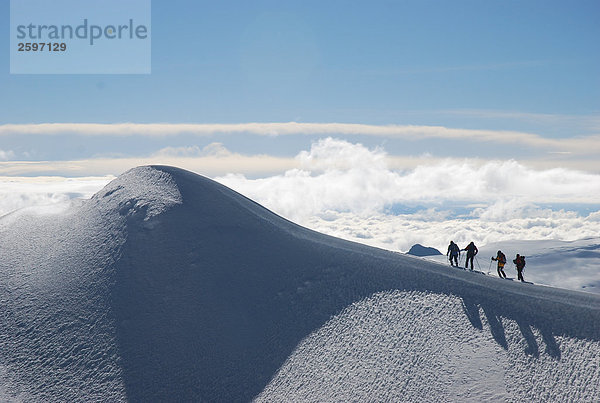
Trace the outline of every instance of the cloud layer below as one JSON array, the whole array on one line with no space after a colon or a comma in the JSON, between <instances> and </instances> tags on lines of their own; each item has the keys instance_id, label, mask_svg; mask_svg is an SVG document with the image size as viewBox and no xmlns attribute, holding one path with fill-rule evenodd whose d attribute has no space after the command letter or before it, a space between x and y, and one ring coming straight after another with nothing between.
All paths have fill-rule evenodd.
<instances>
[{"instance_id":1,"label":"cloud layer below","mask_svg":"<svg viewBox=\"0 0 600 403\"><path fill-rule=\"evenodd\" d=\"M24 177L0 177L0 217L13 211L19 209L31 207L40 208L40 211L53 211L45 207L51 206L66 205L72 200L89 198L111 180L115 178L111 176L100 177L63 178L59 177L36 177L32 178Z\"/></svg>"},{"instance_id":2,"label":"cloud layer below","mask_svg":"<svg viewBox=\"0 0 600 403\"><path fill-rule=\"evenodd\" d=\"M446 160L404 171L389 170L385 152L381 149L370 150L359 144L328 138L315 142L310 150L298 154L299 168L288 170L283 174L260 179L249 179L242 175L227 175L216 179L292 220L327 233L390 249L407 250L412 244L419 242L440 247L452 239L462 242L472 239L484 243L509 239L577 239L587 236L597 236L600 230L598 213L579 211L582 204L593 211L600 207L596 194L600 194L600 175L586 173L559 168L540 171L528 168L514 161L493 161L485 163L474 163L469 160Z\"/></svg>"},{"instance_id":3,"label":"cloud layer below","mask_svg":"<svg viewBox=\"0 0 600 403\"><path fill-rule=\"evenodd\" d=\"M301 151L294 159L277 158L268 156L244 156L230 152L218 143L205 147L174 147L162 149L153 156L153 162L179 165L183 160L191 165L185 167L206 175L206 168L219 172L241 172L213 177L289 219L314 229L337 236L389 249L406 251L414 242L444 248L451 238L460 244L473 240L481 244L514 239L550 239L571 240L597 236L600 232L600 175L562 168L534 170L513 160L493 161L421 158L397 170L398 162L381 148L371 148L330 137L314 142L310 150ZM0 178L0 215L21 207L61 203L76 198L87 198L110 180L112 176L77 178ZM260 174L261 162L266 167L278 166L277 173L263 173L259 179L249 177L243 167L254 166L254 174ZM127 164L148 162L127 159ZM82 171L89 170L91 165L82 163Z\"/></svg>"}]
</instances>

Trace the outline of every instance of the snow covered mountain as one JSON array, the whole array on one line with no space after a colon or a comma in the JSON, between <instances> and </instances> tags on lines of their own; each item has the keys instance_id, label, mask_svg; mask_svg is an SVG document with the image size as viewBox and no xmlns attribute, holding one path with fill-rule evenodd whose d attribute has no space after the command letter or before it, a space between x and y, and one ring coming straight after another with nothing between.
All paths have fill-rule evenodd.
<instances>
[{"instance_id":1,"label":"snow covered mountain","mask_svg":"<svg viewBox=\"0 0 600 403\"><path fill-rule=\"evenodd\" d=\"M600 401L600 295L518 283L448 268L434 262L385 251L319 234L291 223L237 193L206 178L176 168L155 166L136 168L118 177L90 200L61 212L18 211L0 220L0 400L52 401L81 400L128 401L427 401L453 400L458 401Z\"/></svg>"}]
</instances>

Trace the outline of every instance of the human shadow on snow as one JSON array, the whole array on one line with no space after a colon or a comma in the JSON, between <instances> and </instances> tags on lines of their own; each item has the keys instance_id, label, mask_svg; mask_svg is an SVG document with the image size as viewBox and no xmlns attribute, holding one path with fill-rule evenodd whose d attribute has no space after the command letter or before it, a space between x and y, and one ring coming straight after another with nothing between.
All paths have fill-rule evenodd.
<instances>
[{"instance_id":1,"label":"human shadow on snow","mask_svg":"<svg viewBox=\"0 0 600 403\"><path fill-rule=\"evenodd\" d=\"M472 300L469 298L465 297L461 299L463 311L473 326L474 327L479 330L483 330L483 325L480 316L479 310L479 306Z\"/></svg>"},{"instance_id":2,"label":"human shadow on snow","mask_svg":"<svg viewBox=\"0 0 600 403\"><path fill-rule=\"evenodd\" d=\"M493 306L492 306L483 303L482 308L489 324L491 333L494 339L500 346L506 350L508 349L508 344L506 340L505 332L504 328L502 324L502 318L496 312Z\"/></svg>"},{"instance_id":3,"label":"human shadow on snow","mask_svg":"<svg viewBox=\"0 0 600 403\"><path fill-rule=\"evenodd\" d=\"M505 330L502 323L502 315L498 314L496 308L484 303L480 305L486 317L492 337L503 349L507 350L509 346L505 334ZM552 328L547 321L536 321L534 326L540 333L543 341L546 347L544 352L554 359L561 359L561 353L560 348L553 333ZM538 343L535 336L532 331L532 323L521 317L514 318L525 341L527 346L523 352L537 359L540 354ZM463 298L463 308L471 324L477 329L482 330L481 321L479 314L479 306L473 303L473 301L467 298L468 304ZM468 312L465 307L469 306Z\"/></svg>"},{"instance_id":4,"label":"human shadow on snow","mask_svg":"<svg viewBox=\"0 0 600 403\"><path fill-rule=\"evenodd\" d=\"M537 359L540 354L538 342L532 331L532 327L538 330L545 345L544 352L554 359L560 360L561 356L560 348L555 338L555 334L565 334L561 327L552 324L557 320L559 321L565 319L557 317L553 321L546 315L541 314L537 317L533 318L529 309L525 309L519 314L515 314L514 310L505 310L500 309L495 305L491 305L489 301L483 301L477 305L472 296L462 298L463 311L475 329L482 330L481 318L479 308L484 312L490 329L491 334L495 341L505 350L509 347L506 339L505 332L502 322L503 317L514 320L517 324L522 335L526 343L525 353ZM598 339L598 334L592 330L594 333L587 332L585 338ZM574 337L582 337L581 335L571 334Z\"/></svg>"},{"instance_id":5,"label":"human shadow on snow","mask_svg":"<svg viewBox=\"0 0 600 403\"><path fill-rule=\"evenodd\" d=\"M522 334L527 344L527 348L525 349L525 353L535 358L539 357L539 347L536 339L531 329L530 325L521 320L517 320L517 323Z\"/></svg>"}]
</instances>

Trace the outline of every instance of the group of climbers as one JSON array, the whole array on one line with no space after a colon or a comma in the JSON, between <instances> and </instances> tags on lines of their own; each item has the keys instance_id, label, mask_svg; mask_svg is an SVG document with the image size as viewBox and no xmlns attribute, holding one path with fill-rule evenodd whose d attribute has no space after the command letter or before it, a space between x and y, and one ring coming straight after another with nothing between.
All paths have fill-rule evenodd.
<instances>
[{"instance_id":1,"label":"group of climbers","mask_svg":"<svg viewBox=\"0 0 600 403\"><path fill-rule=\"evenodd\" d=\"M470 261L470 270L474 270L473 261L478 252L478 248L475 246L474 242L470 242L463 250L455 243L451 241L448 247L446 256L448 256L452 266L459 267L459 260L461 251L466 251L465 269L467 269ZM497 261L497 271L500 278L506 278L506 275L504 271L504 267L507 261L505 254L498 249L496 257L491 258L492 261ZM515 264L518 276L518 280L524 282L523 274L523 270L526 264L525 257L519 254L516 254L516 258L512 261Z\"/></svg>"},{"instance_id":2,"label":"group of climbers","mask_svg":"<svg viewBox=\"0 0 600 403\"><path fill-rule=\"evenodd\" d=\"M457 268L459 264L457 259L459 259L461 250L458 245L452 241L451 241L446 255L449 256L449 259L452 266L456 265ZM470 260L471 264L471 270L473 270L473 260L475 256L478 252L477 248L472 241L466 248L461 251L467 251L467 256L465 264L465 268L467 268Z\"/></svg>"}]
</instances>

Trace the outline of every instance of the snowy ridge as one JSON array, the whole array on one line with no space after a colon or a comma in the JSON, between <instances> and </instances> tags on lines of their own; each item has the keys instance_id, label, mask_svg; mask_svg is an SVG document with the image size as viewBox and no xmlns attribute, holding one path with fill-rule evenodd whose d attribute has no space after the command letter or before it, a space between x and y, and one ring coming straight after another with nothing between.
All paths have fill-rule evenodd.
<instances>
[{"instance_id":1,"label":"snowy ridge","mask_svg":"<svg viewBox=\"0 0 600 403\"><path fill-rule=\"evenodd\" d=\"M259 397L258 401L367 401L384 399L391 401L544 401L555 399L570 401L585 401L597 395L597 386L589 381L598 376L599 342L588 343L589 349L576 354L561 355L561 350L573 352L582 347L578 340L553 336L545 329L532 328L525 321L501 319L490 305L480 309L454 296L395 290L378 294L352 305L302 342ZM472 322L463 320L466 313Z\"/></svg>"},{"instance_id":2,"label":"snowy ridge","mask_svg":"<svg viewBox=\"0 0 600 403\"><path fill-rule=\"evenodd\" d=\"M10 220L0 219L0 373L0 400L222 401L357 400L557 400L600 401L600 299L598 295L516 283L446 268L431 262L352 243L307 230L281 218L243 196L208 179L176 168L156 166L136 168L117 178L85 204L51 216L23 214Z\"/></svg>"}]
</instances>

